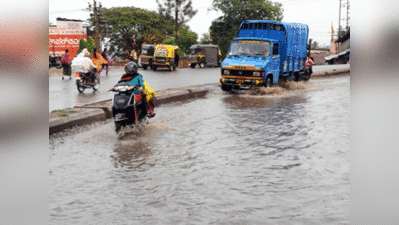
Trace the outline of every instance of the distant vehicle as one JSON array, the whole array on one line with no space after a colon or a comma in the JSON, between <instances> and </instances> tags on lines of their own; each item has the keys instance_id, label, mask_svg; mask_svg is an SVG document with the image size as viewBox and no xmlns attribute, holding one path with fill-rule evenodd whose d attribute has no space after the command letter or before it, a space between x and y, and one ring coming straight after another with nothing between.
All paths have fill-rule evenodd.
<instances>
[{"instance_id":1,"label":"distant vehicle","mask_svg":"<svg viewBox=\"0 0 399 225\"><path fill-rule=\"evenodd\" d=\"M200 44L196 45L190 46L191 52L189 56L189 64L191 68L195 68L197 64L200 68L204 68L205 66L212 67L220 67L221 63L221 56L220 52L219 47L218 45L207 45Z\"/></svg>"},{"instance_id":2,"label":"distant vehicle","mask_svg":"<svg viewBox=\"0 0 399 225\"><path fill-rule=\"evenodd\" d=\"M226 59L222 62L221 71L222 77L220 80L222 90L229 91L233 88L239 88L243 86L261 86L270 87L280 81L294 80L297 81L306 79L305 70L305 63L309 30L307 25L295 23L287 23L278 21L262 20L246 20L241 25L237 37L231 42Z\"/></svg>"},{"instance_id":3,"label":"distant vehicle","mask_svg":"<svg viewBox=\"0 0 399 225\"><path fill-rule=\"evenodd\" d=\"M83 93L85 89L89 88L93 88L94 92L98 90L100 85L100 81L99 74L96 68L93 68L91 71L95 77L94 79L94 83L92 83L92 79L87 74L80 72L76 72L76 82L77 88L80 93Z\"/></svg>"},{"instance_id":4,"label":"distant vehicle","mask_svg":"<svg viewBox=\"0 0 399 225\"><path fill-rule=\"evenodd\" d=\"M152 69L153 64L154 52L156 45L150 44L145 44L147 45L143 45L142 50L142 56L141 63L141 67L145 70L148 68Z\"/></svg>"},{"instance_id":5,"label":"distant vehicle","mask_svg":"<svg viewBox=\"0 0 399 225\"><path fill-rule=\"evenodd\" d=\"M155 71L159 68L168 68L169 71L175 70L175 69L178 65L179 60L179 56L178 53L179 47L175 45L167 45L159 44L161 45L156 45L154 52L154 57L152 69Z\"/></svg>"},{"instance_id":6,"label":"distant vehicle","mask_svg":"<svg viewBox=\"0 0 399 225\"><path fill-rule=\"evenodd\" d=\"M62 68L61 57L62 56L53 56L49 55L49 68L54 67L58 68L56 69L60 69Z\"/></svg>"}]
</instances>

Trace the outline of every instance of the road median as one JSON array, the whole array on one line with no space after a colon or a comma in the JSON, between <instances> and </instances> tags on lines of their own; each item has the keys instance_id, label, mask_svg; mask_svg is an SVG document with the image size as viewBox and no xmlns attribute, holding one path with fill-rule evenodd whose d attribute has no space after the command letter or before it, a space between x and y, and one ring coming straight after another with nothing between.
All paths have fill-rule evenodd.
<instances>
[{"instance_id":1,"label":"road median","mask_svg":"<svg viewBox=\"0 0 399 225\"><path fill-rule=\"evenodd\" d=\"M94 122L103 121L107 119L112 118L112 99L108 99L103 101L95 102L79 106L75 106L74 108L85 109L81 112L63 117L57 117L49 119L49 133L50 135L64 130L72 128L76 126L80 126ZM218 86L216 83L214 84L194 86L183 88L170 89L164 90L158 92L154 99L154 103L157 107L161 105L181 101L203 97L212 89Z\"/></svg>"}]
</instances>

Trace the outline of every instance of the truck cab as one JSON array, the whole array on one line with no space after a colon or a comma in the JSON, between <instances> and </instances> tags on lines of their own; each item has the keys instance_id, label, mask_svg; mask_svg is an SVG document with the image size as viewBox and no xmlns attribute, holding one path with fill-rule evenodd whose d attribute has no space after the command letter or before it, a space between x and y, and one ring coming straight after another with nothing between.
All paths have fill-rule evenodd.
<instances>
[{"instance_id":1,"label":"truck cab","mask_svg":"<svg viewBox=\"0 0 399 225\"><path fill-rule=\"evenodd\" d=\"M257 20L251 20L242 22L237 37L231 43L226 57L221 66L221 77L220 82L223 90L228 91L234 88L258 86L270 87L280 81L294 80L299 81L301 76L305 74L305 69L304 65L306 57L306 53L308 34L308 26L301 24L284 23L279 21Z\"/></svg>"}]
</instances>

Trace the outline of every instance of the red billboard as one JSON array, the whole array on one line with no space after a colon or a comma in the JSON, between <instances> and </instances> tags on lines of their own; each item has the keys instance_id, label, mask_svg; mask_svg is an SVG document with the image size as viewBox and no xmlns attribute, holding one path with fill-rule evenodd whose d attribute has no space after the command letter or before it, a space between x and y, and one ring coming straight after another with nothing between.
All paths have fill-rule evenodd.
<instances>
[{"instance_id":1,"label":"red billboard","mask_svg":"<svg viewBox=\"0 0 399 225\"><path fill-rule=\"evenodd\" d=\"M64 53L66 49L68 49L71 56L73 58L77 52L79 48L79 42L80 38L87 40L86 30L78 27L66 27L64 28L50 27L49 34L49 54L51 55L60 56Z\"/></svg>"}]
</instances>

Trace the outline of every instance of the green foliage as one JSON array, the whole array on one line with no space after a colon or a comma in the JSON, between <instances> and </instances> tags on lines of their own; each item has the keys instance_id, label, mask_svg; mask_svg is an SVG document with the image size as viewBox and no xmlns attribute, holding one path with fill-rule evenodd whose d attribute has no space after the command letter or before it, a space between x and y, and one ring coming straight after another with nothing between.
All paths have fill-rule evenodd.
<instances>
[{"instance_id":1,"label":"green foliage","mask_svg":"<svg viewBox=\"0 0 399 225\"><path fill-rule=\"evenodd\" d=\"M92 37L88 37L87 41L86 42L86 46L87 50L91 53L93 53L93 52L96 47L96 45L94 39Z\"/></svg>"},{"instance_id":2,"label":"green foliage","mask_svg":"<svg viewBox=\"0 0 399 225\"><path fill-rule=\"evenodd\" d=\"M319 43L317 41L313 41L311 47L311 49L319 49L320 47L319 48Z\"/></svg>"},{"instance_id":3,"label":"green foliage","mask_svg":"<svg viewBox=\"0 0 399 225\"><path fill-rule=\"evenodd\" d=\"M168 45L176 45L176 43L175 38L166 38L163 42L163 44Z\"/></svg>"},{"instance_id":4,"label":"green foliage","mask_svg":"<svg viewBox=\"0 0 399 225\"><path fill-rule=\"evenodd\" d=\"M190 50L190 47L195 44L197 44L198 36L197 34L191 31L190 31L188 27L184 26L185 27L181 27L179 32L180 32L179 38L178 40L178 44L181 52L185 54L189 54Z\"/></svg>"},{"instance_id":5,"label":"green foliage","mask_svg":"<svg viewBox=\"0 0 399 225\"><path fill-rule=\"evenodd\" d=\"M186 25L187 22L192 19L198 11L199 10L194 10L192 6L192 0L156 0L156 1L158 5L158 10L159 14L168 18L175 20L175 16L176 4L177 2L178 12L178 24L179 26Z\"/></svg>"},{"instance_id":6,"label":"green foliage","mask_svg":"<svg viewBox=\"0 0 399 225\"><path fill-rule=\"evenodd\" d=\"M117 57L128 58L132 50L136 50L140 55L141 51L141 47L143 43L151 44L162 43L164 39L173 34L173 21L155 12L133 7L116 7L108 9L102 9L102 16L107 19L107 23L100 24L100 32L104 34L107 29L110 39L109 44L109 52ZM90 18L91 26L94 29L94 18Z\"/></svg>"},{"instance_id":7,"label":"green foliage","mask_svg":"<svg viewBox=\"0 0 399 225\"><path fill-rule=\"evenodd\" d=\"M224 15L213 21L211 27L211 39L213 43L219 45L223 59L226 55L230 43L237 35L241 23L246 20L270 20L281 21L283 17L283 11L281 3L272 2L268 0L213 0L213 9L216 10L221 11Z\"/></svg>"},{"instance_id":8,"label":"green foliage","mask_svg":"<svg viewBox=\"0 0 399 225\"><path fill-rule=\"evenodd\" d=\"M211 41L209 34L205 33L203 33L201 38L200 41L201 44L210 44L212 43L212 39Z\"/></svg>"},{"instance_id":9,"label":"green foliage","mask_svg":"<svg viewBox=\"0 0 399 225\"><path fill-rule=\"evenodd\" d=\"M92 53L94 49L95 47L96 49L96 45L94 39L92 37L88 37L88 39L86 40L81 38L79 41L79 51L78 49L77 54L81 53L81 51L85 48L87 48L90 53Z\"/></svg>"},{"instance_id":10,"label":"green foliage","mask_svg":"<svg viewBox=\"0 0 399 225\"><path fill-rule=\"evenodd\" d=\"M179 33L180 33L178 41L178 43L176 44L176 42L175 38L171 37L167 38L163 41L163 44L168 45L172 45L178 45L180 50L179 51L179 55L182 56L189 54L190 50L190 47L195 44L197 44L198 35L190 30L187 26L182 26L184 27L180 27Z\"/></svg>"}]
</instances>

